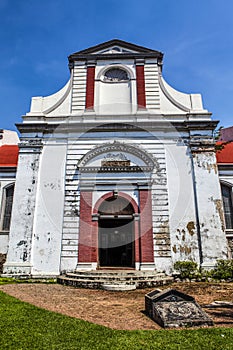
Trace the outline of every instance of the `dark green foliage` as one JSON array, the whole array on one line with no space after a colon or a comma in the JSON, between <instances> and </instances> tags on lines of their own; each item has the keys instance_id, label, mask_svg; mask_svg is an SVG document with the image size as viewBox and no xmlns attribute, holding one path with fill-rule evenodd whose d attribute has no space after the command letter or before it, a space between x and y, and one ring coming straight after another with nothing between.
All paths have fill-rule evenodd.
<instances>
[{"instance_id":1,"label":"dark green foliage","mask_svg":"<svg viewBox=\"0 0 233 350\"><path fill-rule=\"evenodd\" d=\"M216 267L211 271L211 277L215 279L222 280L222 279L227 280L233 280L233 260L218 260L217 263Z\"/></svg>"},{"instance_id":2,"label":"dark green foliage","mask_svg":"<svg viewBox=\"0 0 233 350\"><path fill-rule=\"evenodd\" d=\"M177 261L174 265L175 270L176 270L180 273L180 277L183 279L189 278L190 279L194 278L197 276L198 272L197 266L198 266L196 262L190 261Z\"/></svg>"},{"instance_id":3,"label":"dark green foliage","mask_svg":"<svg viewBox=\"0 0 233 350\"><path fill-rule=\"evenodd\" d=\"M207 281L216 280L220 281L221 280L232 281L233 279L233 260L218 260L216 265L214 269L210 270L199 270L196 263L192 261L177 261L174 265L175 270L179 272L180 276L178 276L182 279L193 279L199 281Z\"/></svg>"},{"instance_id":4,"label":"dark green foliage","mask_svg":"<svg viewBox=\"0 0 233 350\"><path fill-rule=\"evenodd\" d=\"M200 350L204 349L213 350L219 349L224 350L232 350L232 345L233 329L221 328L212 328L180 331L176 330L144 331L118 331L59 314L47 311L26 303L20 301L1 292L0 293L0 315L1 342L0 349L23 350L44 349L55 350L67 350L71 349L80 350L123 350L127 349L132 350L178 350Z\"/></svg>"}]
</instances>

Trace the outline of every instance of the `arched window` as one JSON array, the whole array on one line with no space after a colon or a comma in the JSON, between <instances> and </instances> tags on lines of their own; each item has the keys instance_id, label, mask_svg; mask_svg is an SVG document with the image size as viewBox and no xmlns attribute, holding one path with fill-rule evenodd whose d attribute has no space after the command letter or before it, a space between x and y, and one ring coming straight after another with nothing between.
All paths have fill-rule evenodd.
<instances>
[{"instance_id":1,"label":"arched window","mask_svg":"<svg viewBox=\"0 0 233 350\"><path fill-rule=\"evenodd\" d=\"M108 70L107 70L104 75L104 81L109 82L124 82L129 80L129 78L128 74L125 70L118 68L112 68Z\"/></svg>"},{"instance_id":2,"label":"arched window","mask_svg":"<svg viewBox=\"0 0 233 350\"><path fill-rule=\"evenodd\" d=\"M2 231L9 231L10 227L11 216L13 200L14 188L14 184L11 185L6 187L3 194L4 195L3 202L3 208L2 227Z\"/></svg>"},{"instance_id":3,"label":"arched window","mask_svg":"<svg viewBox=\"0 0 233 350\"><path fill-rule=\"evenodd\" d=\"M225 219L226 229L233 229L233 208L232 191L232 187L224 184L221 184L222 195L224 211Z\"/></svg>"}]
</instances>

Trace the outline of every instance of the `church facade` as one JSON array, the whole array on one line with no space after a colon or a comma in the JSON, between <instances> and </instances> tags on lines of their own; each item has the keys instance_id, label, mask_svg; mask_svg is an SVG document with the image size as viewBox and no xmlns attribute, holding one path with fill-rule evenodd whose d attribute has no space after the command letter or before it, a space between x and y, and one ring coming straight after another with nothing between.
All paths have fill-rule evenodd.
<instances>
[{"instance_id":1,"label":"church facade","mask_svg":"<svg viewBox=\"0 0 233 350\"><path fill-rule=\"evenodd\" d=\"M213 267L217 259L227 258L228 250L225 232L224 214L215 153L215 144L213 135L217 122L211 119L211 113L203 108L201 95L197 94L185 94L173 89L162 77L163 53L119 40L112 40L102 44L80 51L69 56L70 79L63 89L48 97L33 97L30 110L23 118L23 122L17 125L20 134L19 155L8 247L7 259L4 265L4 273L10 275L55 276L65 271L124 268L139 270L155 270L172 272L175 260L193 260L206 269Z\"/></svg>"}]
</instances>

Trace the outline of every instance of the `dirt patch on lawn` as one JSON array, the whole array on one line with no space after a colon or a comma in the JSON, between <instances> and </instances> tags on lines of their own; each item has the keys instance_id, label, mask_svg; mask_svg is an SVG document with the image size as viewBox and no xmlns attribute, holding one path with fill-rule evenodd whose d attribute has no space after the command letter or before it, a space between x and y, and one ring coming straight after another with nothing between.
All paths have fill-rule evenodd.
<instances>
[{"instance_id":1,"label":"dirt patch on lawn","mask_svg":"<svg viewBox=\"0 0 233 350\"><path fill-rule=\"evenodd\" d=\"M0 286L0 290L21 300L45 309L81 319L115 329L129 330L138 329L144 330L153 329L161 329L158 325L144 314L144 301L145 294L154 289L146 289L127 292L111 292L99 290L80 289L54 284L12 284ZM218 284L202 283L175 283L168 288L173 288L193 296L196 300L213 320L218 327L233 327L233 308L222 308L220 307L212 309L204 307L214 301L226 301L233 302L233 283L222 283ZM163 290L168 287L162 287Z\"/></svg>"}]
</instances>

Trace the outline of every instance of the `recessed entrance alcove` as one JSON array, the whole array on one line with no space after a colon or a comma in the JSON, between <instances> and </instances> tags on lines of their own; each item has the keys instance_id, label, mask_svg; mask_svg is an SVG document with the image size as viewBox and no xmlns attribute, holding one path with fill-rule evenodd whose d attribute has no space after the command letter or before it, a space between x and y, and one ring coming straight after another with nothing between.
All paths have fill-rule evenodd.
<instances>
[{"instance_id":1,"label":"recessed entrance alcove","mask_svg":"<svg viewBox=\"0 0 233 350\"><path fill-rule=\"evenodd\" d=\"M134 208L127 199L120 197L114 197L114 196L104 200L101 204L98 211L99 216L98 227L99 264L100 267L135 267L134 248L135 235L134 228Z\"/></svg>"}]
</instances>

